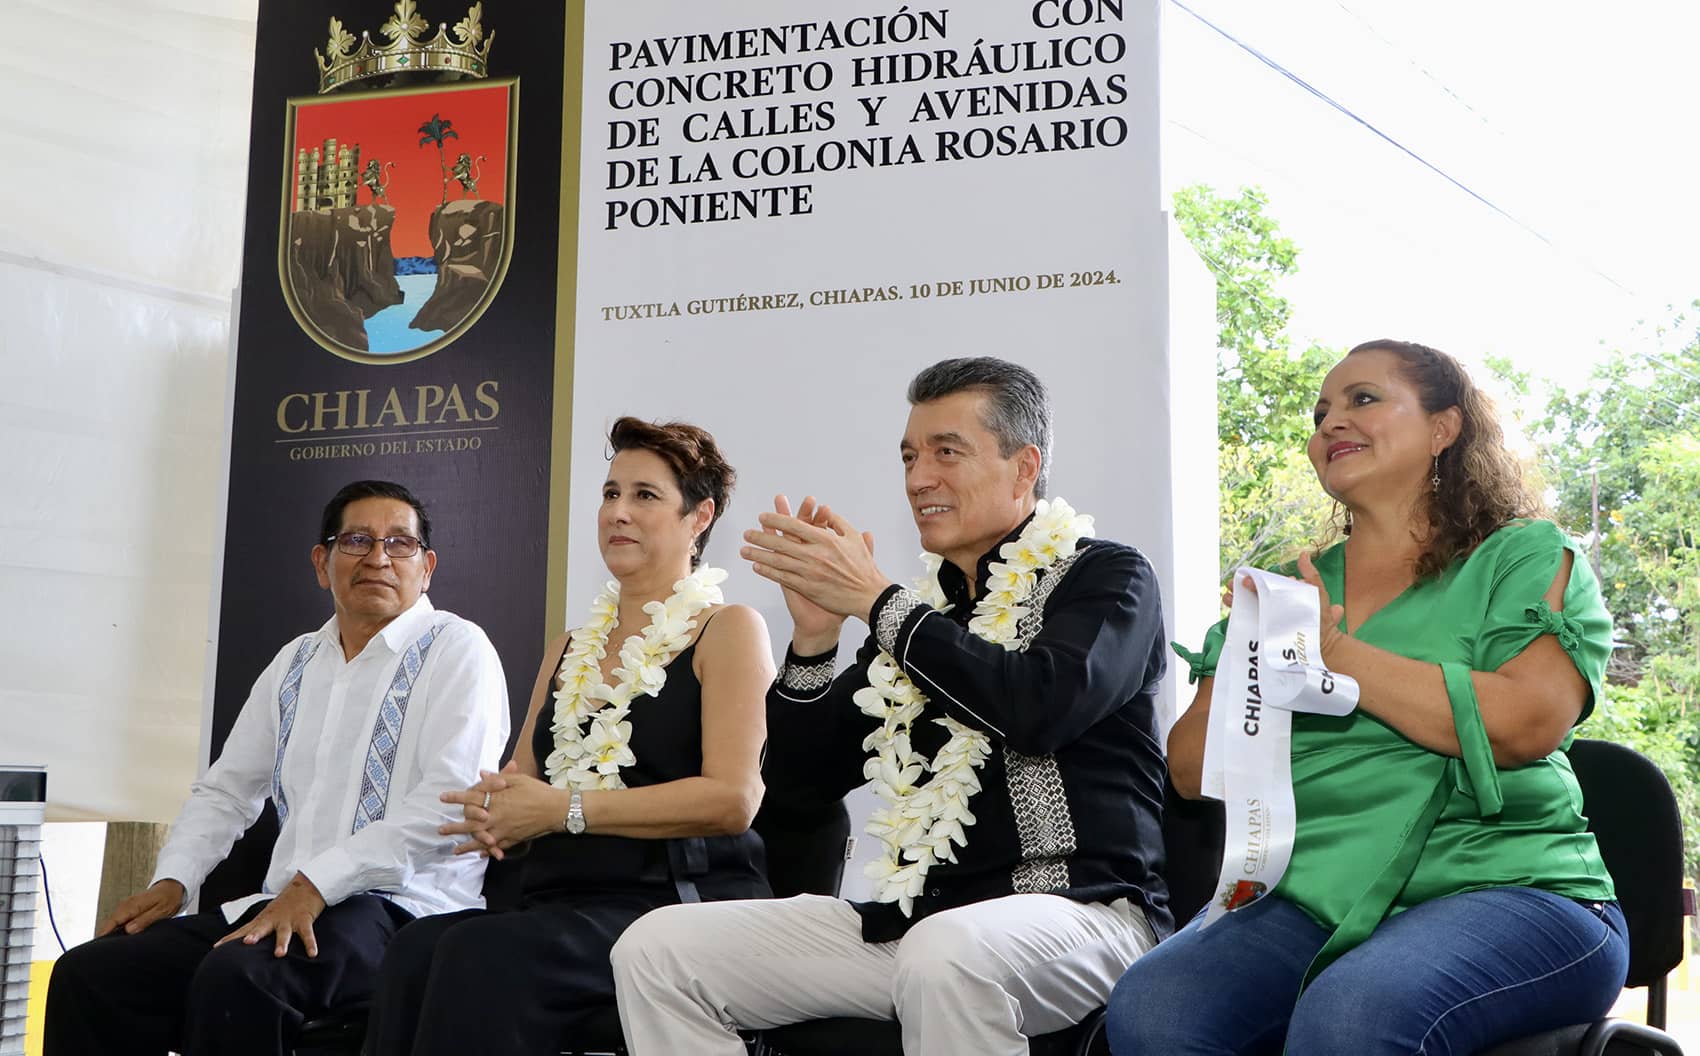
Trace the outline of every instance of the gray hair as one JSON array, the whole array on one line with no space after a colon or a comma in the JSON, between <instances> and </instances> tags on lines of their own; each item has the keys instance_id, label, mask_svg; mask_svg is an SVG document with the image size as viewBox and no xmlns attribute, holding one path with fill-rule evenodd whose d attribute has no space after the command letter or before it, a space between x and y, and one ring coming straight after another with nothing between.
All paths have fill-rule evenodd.
<instances>
[{"instance_id":1,"label":"gray hair","mask_svg":"<svg viewBox=\"0 0 1700 1056\"><path fill-rule=\"evenodd\" d=\"M926 368L912 379L906 396L912 405L933 401L960 391L978 391L987 395L981 424L997 438L1001 457L1008 459L1028 444L1038 448L1042 459L1034 486L1034 497L1045 498L1053 443L1050 403L1045 387L1036 374L1019 365L991 357L966 357L944 360Z\"/></svg>"}]
</instances>

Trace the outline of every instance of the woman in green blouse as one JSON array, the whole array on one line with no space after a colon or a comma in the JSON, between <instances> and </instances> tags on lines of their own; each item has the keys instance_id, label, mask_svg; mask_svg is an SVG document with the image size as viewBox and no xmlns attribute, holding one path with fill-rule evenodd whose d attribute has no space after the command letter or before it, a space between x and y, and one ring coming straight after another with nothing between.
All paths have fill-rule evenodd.
<instances>
[{"instance_id":1,"label":"woman in green blouse","mask_svg":"<svg viewBox=\"0 0 1700 1056\"><path fill-rule=\"evenodd\" d=\"M1198 919L1134 964L1111 996L1108 1032L1116 1056L1289 1052L1299 1056L1470 1053L1507 1039L1597 1017L1609 1008L1625 981L1628 942L1609 878L1581 811L1582 797L1563 749L1600 696L1612 628L1589 563L1551 521L1529 519L1536 509L1487 401L1453 358L1423 345L1383 340L1357 346L1329 372L1319 396L1308 451L1323 489L1345 508L1345 540L1280 571L1315 585L1321 597L1323 662L1360 684L1358 709L1342 717L1294 714L1290 762L1297 824L1290 864L1273 892L1200 931ZM1189 659L1198 695L1169 735L1170 774L1179 792L1198 796L1205 734L1224 624Z\"/></svg>"}]
</instances>

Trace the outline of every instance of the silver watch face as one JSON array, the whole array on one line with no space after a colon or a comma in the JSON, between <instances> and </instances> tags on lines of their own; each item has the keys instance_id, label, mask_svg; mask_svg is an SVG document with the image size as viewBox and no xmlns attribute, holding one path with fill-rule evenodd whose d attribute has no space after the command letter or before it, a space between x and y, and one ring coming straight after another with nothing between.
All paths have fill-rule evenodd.
<instances>
[{"instance_id":1,"label":"silver watch face","mask_svg":"<svg viewBox=\"0 0 1700 1056\"><path fill-rule=\"evenodd\" d=\"M584 833L586 826L580 795L576 790L570 798L569 810L565 820L564 826L567 833L576 835Z\"/></svg>"}]
</instances>

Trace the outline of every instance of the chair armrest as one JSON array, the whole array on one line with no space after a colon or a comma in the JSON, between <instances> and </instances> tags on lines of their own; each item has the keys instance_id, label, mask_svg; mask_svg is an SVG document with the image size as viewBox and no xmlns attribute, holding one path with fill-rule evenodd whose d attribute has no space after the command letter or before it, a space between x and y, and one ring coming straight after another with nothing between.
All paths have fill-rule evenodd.
<instances>
[{"instance_id":1,"label":"chair armrest","mask_svg":"<svg viewBox=\"0 0 1700 1056\"><path fill-rule=\"evenodd\" d=\"M1578 1056L1604 1056L1613 1044L1621 1042L1636 1046L1664 1056L1683 1056L1681 1047L1675 1038L1661 1030L1623 1019L1604 1019L1595 1022L1583 1037L1578 1050Z\"/></svg>"}]
</instances>

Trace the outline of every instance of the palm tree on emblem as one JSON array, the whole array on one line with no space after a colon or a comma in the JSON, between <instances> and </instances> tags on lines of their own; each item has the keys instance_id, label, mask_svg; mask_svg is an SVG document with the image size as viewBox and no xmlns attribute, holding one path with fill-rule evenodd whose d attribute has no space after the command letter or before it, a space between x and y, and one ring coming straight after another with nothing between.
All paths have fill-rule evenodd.
<instances>
[{"instance_id":1,"label":"palm tree on emblem","mask_svg":"<svg viewBox=\"0 0 1700 1056\"><path fill-rule=\"evenodd\" d=\"M450 177L450 172L443 149L446 138L459 138L458 133L452 130L452 121L441 119L438 114L434 114L430 121L421 125L418 130L422 136L418 145L422 147L428 143L435 143L439 152L439 162L442 175L442 193L441 204L447 204L447 187Z\"/></svg>"}]
</instances>

